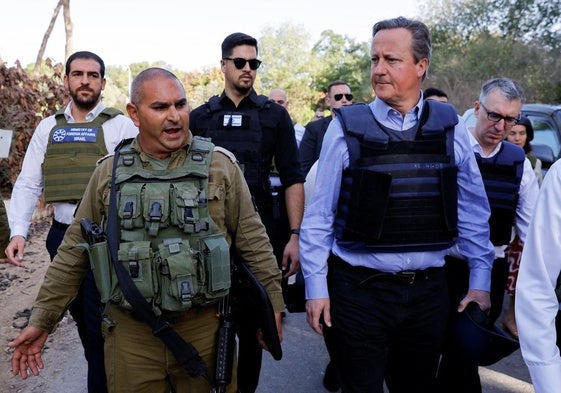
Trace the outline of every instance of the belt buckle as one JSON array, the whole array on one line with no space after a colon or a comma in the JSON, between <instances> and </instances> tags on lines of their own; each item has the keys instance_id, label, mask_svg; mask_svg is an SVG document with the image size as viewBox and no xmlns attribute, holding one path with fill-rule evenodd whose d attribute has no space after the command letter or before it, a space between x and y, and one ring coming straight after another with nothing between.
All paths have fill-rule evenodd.
<instances>
[{"instance_id":1,"label":"belt buckle","mask_svg":"<svg viewBox=\"0 0 561 393\"><path fill-rule=\"evenodd\" d=\"M403 271L396 274L408 285L412 285L414 283L416 275L416 272L412 271Z\"/></svg>"}]
</instances>

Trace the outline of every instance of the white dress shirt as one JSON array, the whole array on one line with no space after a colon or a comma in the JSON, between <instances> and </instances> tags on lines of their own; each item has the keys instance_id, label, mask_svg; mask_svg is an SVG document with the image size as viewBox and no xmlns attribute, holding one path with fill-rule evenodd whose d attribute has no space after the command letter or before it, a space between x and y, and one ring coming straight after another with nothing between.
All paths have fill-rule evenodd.
<instances>
[{"instance_id":1,"label":"white dress shirt","mask_svg":"<svg viewBox=\"0 0 561 393\"><path fill-rule=\"evenodd\" d=\"M28 230L31 223L33 213L38 200L43 191L43 175L42 166L45 157L49 135L56 122L55 116L53 115L42 120L37 127L32 137L24 158L22 169L15 183L12 193L8 215L11 237L18 235L27 238ZM117 144L123 139L133 137L138 134L138 129L128 117L119 115L103 123L104 140L108 152L112 153ZM56 202L54 206L54 219L64 224L71 224L76 204ZM101 102L87 114L85 122L92 122L105 107ZM66 106L64 114L69 123L76 123L70 112L73 104L72 101Z\"/></svg>"},{"instance_id":2,"label":"white dress shirt","mask_svg":"<svg viewBox=\"0 0 561 393\"><path fill-rule=\"evenodd\" d=\"M561 393L561 358L556 342L557 334L555 324L555 319L560 306L554 291L557 279L561 271L561 161L557 161L550 169L544 178L524 245L516 289L515 315L519 334L522 355L528 367L536 393Z\"/></svg>"}]
</instances>

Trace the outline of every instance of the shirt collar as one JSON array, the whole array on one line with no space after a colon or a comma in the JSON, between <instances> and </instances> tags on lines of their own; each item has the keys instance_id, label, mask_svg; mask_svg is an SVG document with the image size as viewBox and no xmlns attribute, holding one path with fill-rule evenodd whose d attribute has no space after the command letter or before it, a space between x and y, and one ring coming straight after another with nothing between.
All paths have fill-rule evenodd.
<instances>
[{"instance_id":1,"label":"shirt collar","mask_svg":"<svg viewBox=\"0 0 561 393\"><path fill-rule=\"evenodd\" d=\"M187 140L185 145L181 148L171 153L169 162L168 167L173 167L178 166L174 163L179 162L183 162L190 148L191 143L192 145L193 136L189 130L189 136ZM143 151L139 142L139 134L134 139L131 144L131 148L139 152L140 158L143 163L143 166L151 165L150 160L147 154Z\"/></svg>"},{"instance_id":2,"label":"shirt collar","mask_svg":"<svg viewBox=\"0 0 561 393\"><path fill-rule=\"evenodd\" d=\"M86 116L86 122L90 122L94 120L103 110L106 106L100 101ZM75 119L73 118L71 110L72 110L72 106L74 105L73 101L71 100L66 107L64 113L66 120L70 123L74 123Z\"/></svg>"},{"instance_id":3,"label":"shirt collar","mask_svg":"<svg viewBox=\"0 0 561 393\"><path fill-rule=\"evenodd\" d=\"M485 155L482 148L480 144L476 138L473 134L473 129L470 129L468 133L469 134L470 142L471 147L474 152L479 154L482 157L492 157L496 155L500 150L503 142L499 142L497 146L494 149L489 155Z\"/></svg>"},{"instance_id":4,"label":"shirt collar","mask_svg":"<svg viewBox=\"0 0 561 393\"><path fill-rule=\"evenodd\" d=\"M252 88L248 96L244 97L240 102L240 106L244 101L248 100L255 106L259 106L258 97L256 91ZM220 96L220 101L223 102L224 100L228 100L229 102L233 104L233 101L225 94L224 90Z\"/></svg>"},{"instance_id":5,"label":"shirt collar","mask_svg":"<svg viewBox=\"0 0 561 393\"><path fill-rule=\"evenodd\" d=\"M384 101L378 98L377 98L370 104L375 117L382 125L394 130L406 130L410 129L418 123L420 113L422 113L423 105L424 102L420 94L420 98L416 105L408 111L405 116L390 106Z\"/></svg>"}]
</instances>

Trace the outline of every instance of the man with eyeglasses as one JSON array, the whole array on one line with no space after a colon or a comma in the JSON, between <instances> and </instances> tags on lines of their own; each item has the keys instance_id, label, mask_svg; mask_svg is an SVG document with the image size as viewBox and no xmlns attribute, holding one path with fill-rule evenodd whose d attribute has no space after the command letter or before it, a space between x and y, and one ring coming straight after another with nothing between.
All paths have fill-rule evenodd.
<instances>
[{"instance_id":1,"label":"man with eyeglasses","mask_svg":"<svg viewBox=\"0 0 561 393\"><path fill-rule=\"evenodd\" d=\"M226 37L222 44L222 58L220 62L225 81L225 87L221 95L212 97L204 104L192 111L190 117L190 128L194 135L210 137L213 143L233 152L241 167L270 240L277 260L282 268L285 279L299 271L299 249L298 240L304 205L303 176L300 169L297 146L291 119L285 108L270 101L267 96L257 94L253 87L257 71L261 63L258 57L258 47L256 39L246 34L237 32ZM238 373L238 385L241 392L254 392L257 386L261 367L262 350L256 338L258 328L257 315L246 307L241 307L239 338ZM281 211L278 192L271 187L269 177L273 160L283 188L286 205L286 215ZM289 224L283 224L283 215L285 220Z\"/></svg>"},{"instance_id":2,"label":"man with eyeglasses","mask_svg":"<svg viewBox=\"0 0 561 393\"><path fill-rule=\"evenodd\" d=\"M331 116L327 116L320 119L312 121L306 125L304 133L299 149L299 154L303 173L306 175L314 163L318 160L320 153L323 140L326 131L331 121L335 116L335 109L339 108L346 105L351 105L353 101L353 97L350 86L345 82L341 80L336 80L328 84L326 96L324 100L331 112Z\"/></svg>"},{"instance_id":3,"label":"man with eyeglasses","mask_svg":"<svg viewBox=\"0 0 561 393\"><path fill-rule=\"evenodd\" d=\"M511 240L513 223L522 242L524 242L536 202L538 193L538 183L531 165L522 148L505 140L507 134L520 118L521 107L525 99L522 88L516 81L506 78L495 78L487 81L483 84L478 101L474 105L476 122L469 135L472 147L482 176L491 210L489 222L490 230L490 239L495 249L495 257L492 268L490 297L491 305L489 316L494 323L501 314L509 268L505 253L505 249ZM478 364L464 354L454 350L453 341L462 339L450 333L448 346L444 352L439 370L439 392L481 393L481 384L478 372ZM466 261L449 256L446 265L449 292L452 305L457 304L465 292L469 280Z\"/></svg>"}]
</instances>

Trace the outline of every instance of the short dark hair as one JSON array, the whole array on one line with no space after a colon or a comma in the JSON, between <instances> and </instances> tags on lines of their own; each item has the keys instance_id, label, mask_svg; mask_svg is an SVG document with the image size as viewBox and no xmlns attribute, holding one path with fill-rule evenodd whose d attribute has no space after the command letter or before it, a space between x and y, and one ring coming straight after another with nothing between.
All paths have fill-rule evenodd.
<instances>
[{"instance_id":1,"label":"short dark hair","mask_svg":"<svg viewBox=\"0 0 561 393\"><path fill-rule=\"evenodd\" d=\"M428 27L423 22L410 19L401 16L396 18L381 21L374 24L372 36L373 38L380 30L403 28L411 32L412 36L412 46L411 48L413 57L416 63L417 63L424 58L427 58L429 65L431 60L432 51L430 33ZM428 72L428 68L423 76L423 81L426 77Z\"/></svg>"},{"instance_id":2,"label":"short dark hair","mask_svg":"<svg viewBox=\"0 0 561 393\"><path fill-rule=\"evenodd\" d=\"M327 87L327 93L329 94L332 88L332 87L340 85L346 85L350 90L350 85L344 81L342 80L335 80L331 82L330 82L328 86Z\"/></svg>"},{"instance_id":3,"label":"short dark hair","mask_svg":"<svg viewBox=\"0 0 561 393\"><path fill-rule=\"evenodd\" d=\"M231 56L234 48L238 46L245 45L253 46L256 50L256 54L258 54L258 49L257 40L253 37L246 34L240 32L236 32L231 34L226 37L222 43L221 47L222 51L222 58L226 58Z\"/></svg>"},{"instance_id":4,"label":"short dark hair","mask_svg":"<svg viewBox=\"0 0 561 393\"><path fill-rule=\"evenodd\" d=\"M429 87L425 89L423 94L425 99L426 98L432 96L443 97L448 98L447 94L444 91L434 87Z\"/></svg>"},{"instance_id":5,"label":"short dark hair","mask_svg":"<svg viewBox=\"0 0 561 393\"><path fill-rule=\"evenodd\" d=\"M92 59L96 61L100 66L100 73L102 78L104 78L105 72L105 65L103 60L96 54L92 52L86 51L78 51L69 56L66 62L65 67L65 74L68 76L70 72L70 67L72 62L76 59Z\"/></svg>"},{"instance_id":6,"label":"short dark hair","mask_svg":"<svg viewBox=\"0 0 561 393\"><path fill-rule=\"evenodd\" d=\"M145 82L157 76L163 76L167 78L175 81L184 89L183 85L176 75L169 71L165 69L157 67L152 67L144 70L139 73L133 80L131 86L131 101L134 105L138 106L142 100L144 96L144 90L142 87Z\"/></svg>"}]
</instances>

